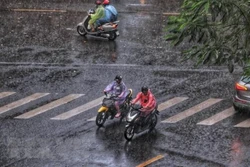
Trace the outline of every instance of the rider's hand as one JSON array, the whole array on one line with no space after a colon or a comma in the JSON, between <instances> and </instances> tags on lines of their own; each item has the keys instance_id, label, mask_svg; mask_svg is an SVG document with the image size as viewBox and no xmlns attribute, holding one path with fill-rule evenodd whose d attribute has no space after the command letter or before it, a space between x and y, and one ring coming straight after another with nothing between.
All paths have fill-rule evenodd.
<instances>
[{"instance_id":1,"label":"rider's hand","mask_svg":"<svg viewBox=\"0 0 250 167\"><path fill-rule=\"evenodd\" d=\"M107 92L105 91L104 90L104 95L107 96Z\"/></svg>"}]
</instances>

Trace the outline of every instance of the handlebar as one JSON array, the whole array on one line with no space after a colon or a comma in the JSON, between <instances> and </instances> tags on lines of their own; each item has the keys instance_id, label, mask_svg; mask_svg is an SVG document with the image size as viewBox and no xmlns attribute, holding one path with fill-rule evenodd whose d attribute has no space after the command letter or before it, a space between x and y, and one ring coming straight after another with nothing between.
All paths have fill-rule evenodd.
<instances>
[{"instance_id":1,"label":"handlebar","mask_svg":"<svg viewBox=\"0 0 250 167\"><path fill-rule=\"evenodd\" d=\"M114 99L115 99L119 96L113 94L107 93L109 92L104 92L104 95L109 98Z\"/></svg>"},{"instance_id":2,"label":"handlebar","mask_svg":"<svg viewBox=\"0 0 250 167\"><path fill-rule=\"evenodd\" d=\"M140 104L130 104L131 107L136 110L139 110L143 108Z\"/></svg>"}]
</instances>

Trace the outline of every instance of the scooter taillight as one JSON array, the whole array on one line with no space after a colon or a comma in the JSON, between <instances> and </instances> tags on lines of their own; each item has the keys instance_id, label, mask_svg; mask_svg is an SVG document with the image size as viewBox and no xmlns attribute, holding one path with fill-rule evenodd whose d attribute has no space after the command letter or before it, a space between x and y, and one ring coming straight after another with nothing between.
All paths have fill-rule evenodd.
<instances>
[{"instance_id":1,"label":"scooter taillight","mask_svg":"<svg viewBox=\"0 0 250 167\"><path fill-rule=\"evenodd\" d=\"M113 28L117 28L118 26L118 24L113 24L112 26Z\"/></svg>"}]
</instances>

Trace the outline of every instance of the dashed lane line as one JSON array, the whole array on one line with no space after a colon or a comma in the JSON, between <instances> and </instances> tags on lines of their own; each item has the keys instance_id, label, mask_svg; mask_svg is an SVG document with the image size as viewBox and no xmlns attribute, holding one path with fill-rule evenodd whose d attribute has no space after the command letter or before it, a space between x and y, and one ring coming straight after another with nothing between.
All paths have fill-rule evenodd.
<instances>
[{"instance_id":1,"label":"dashed lane line","mask_svg":"<svg viewBox=\"0 0 250 167\"><path fill-rule=\"evenodd\" d=\"M21 119L27 119L43 113L47 111L52 109L61 105L69 102L84 95L85 94L71 94L69 95L64 97L47 104L35 109L25 113L14 118Z\"/></svg>"},{"instance_id":2,"label":"dashed lane line","mask_svg":"<svg viewBox=\"0 0 250 167\"><path fill-rule=\"evenodd\" d=\"M69 111L61 114L50 119L55 120L65 120L77 115L88 110L101 104L103 97L104 96L100 97L99 98L92 101L76 108Z\"/></svg>"},{"instance_id":3,"label":"dashed lane line","mask_svg":"<svg viewBox=\"0 0 250 167\"><path fill-rule=\"evenodd\" d=\"M231 107L221 112L214 115L209 118L202 121L196 124L203 125L212 125L229 117L235 114L237 112L232 108L234 107Z\"/></svg>"},{"instance_id":4,"label":"dashed lane line","mask_svg":"<svg viewBox=\"0 0 250 167\"><path fill-rule=\"evenodd\" d=\"M211 98L207 100L201 103L200 103L197 105L184 111L169 118L165 120L164 120L160 122L167 123L175 123L182 120L199 112L206 108L210 107L212 105L221 101L223 99L219 99Z\"/></svg>"},{"instance_id":5,"label":"dashed lane line","mask_svg":"<svg viewBox=\"0 0 250 167\"><path fill-rule=\"evenodd\" d=\"M10 110L18 107L28 103L35 100L45 96L49 94L50 93L36 93L32 95L22 99L16 101L1 107L0 108L0 114L4 113Z\"/></svg>"},{"instance_id":6,"label":"dashed lane line","mask_svg":"<svg viewBox=\"0 0 250 167\"><path fill-rule=\"evenodd\" d=\"M9 96L13 94L15 94L15 92L1 92L0 95L0 99L1 99L5 97Z\"/></svg>"}]
</instances>

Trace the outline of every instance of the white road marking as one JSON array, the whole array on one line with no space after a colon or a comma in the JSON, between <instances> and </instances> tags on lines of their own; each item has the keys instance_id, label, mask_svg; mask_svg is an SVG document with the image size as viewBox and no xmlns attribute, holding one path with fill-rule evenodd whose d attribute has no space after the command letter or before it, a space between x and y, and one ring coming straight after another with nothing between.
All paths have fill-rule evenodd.
<instances>
[{"instance_id":1,"label":"white road marking","mask_svg":"<svg viewBox=\"0 0 250 167\"><path fill-rule=\"evenodd\" d=\"M183 119L193 115L212 105L221 101L223 99L217 99L211 98L207 100L189 109L182 112L167 119L163 121L160 122L167 123L175 123L181 120L183 120Z\"/></svg>"},{"instance_id":2,"label":"white road marking","mask_svg":"<svg viewBox=\"0 0 250 167\"><path fill-rule=\"evenodd\" d=\"M177 104L189 98L187 97L174 97L176 98L171 98L173 99L167 100L168 101L162 103L158 105L158 111L162 111L166 109L171 107L172 106ZM93 117L87 120L88 121L94 121L96 120L96 116L94 117Z\"/></svg>"},{"instance_id":3,"label":"white road marking","mask_svg":"<svg viewBox=\"0 0 250 167\"><path fill-rule=\"evenodd\" d=\"M4 106L0 107L0 114L4 113L12 109L16 108L20 106L28 103L35 100L45 96L49 94L50 93L36 93L32 95L27 97L11 103Z\"/></svg>"},{"instance_id":4,"label":"white road marking","mask_svg":"<svg viewBox=\"0 0 250 167\"><path fill-rule=\"evenodd\" d=\"M71 28L66 28L66 30L73 31L75 31L75 29Z\"/></svg>"},{"instance_id":5,"label":"white road marking","mask_svg":"<svg viewBox=\"0 0 250 167\"><path fill-rule=\"evenodd\" d=\"M69 95L64 97L47 104L35 109L25 113L14 118L23 119L27 119L35 116L45 112L61 105L69 102L84 95L85 94L71 94Z\"/></svg>"},{"instance_id":6,"label":"white road marking","mask_svg":"<svg viewBox=\"0 0 250 167\"><path fill-rule=\"evenodd\" d=\"M234 107L231 107L221 112L214 115L209 118L202 121L196 124L203 125L212 125L216 123L233 115L236 113L234 109L232 108Z\"/></svg>"},{"instance_id":7,"label":"white road marking","mask_svg":"<svg viewBox=\"0 0 250 167\"><path fill-rule=\"evenodd\" d=\"M158 105L158 111L162 111L168 108L170 108L170 107L175 105L189 98L187 97L176 97L174 98L173 98L169 100L168 100L165 102Z\"/></svg>"},{"instance_id":8,"label":"white road marking","mask_svg":"<svg viewBox=\"0 0 250 167\"><path fill-rule=\"evenodd\" d=\"M95 121L96 120L96 116L94 117L93 117L87 120L88 121Z\"/></svg>"},{"instance_id":9,"label":"white road marking","mask_svg":"<svg viewBox=\"0 0 250 167\"><path fill-rule=\"evenodd\" d=\"M169 13L165 12L164 14L163 12L163 15L170 16L177 16L181 14L179 13Z\"/></svg>"},{"instance_id":10,"label":"white road marking","mask_svg":"<svg viewBox=\"0 0 250 167\"><path fill-rule=\"evenodd\" d=\"M103 97L99 97L99 98L92 101L76 108L69 111L61 114L50 119L55 120L63 120L68 119L79 114L88 110L101 104L102 103L102 99L105 97L101 96Z\"/></svg>"},{"instance_id":11,"label":"white road marking","mask_svg":"<svg viewBox=\"0 0 250 167\"><path fill-rule=\"evenodd\" d=\"M246 120L241 122L241 123L235 125L234 127L248 128L250 127L250 119L246 119Z\"/></svg>"},{"instance_id":12,"label":"white road marking","mask_svg":"<svg viewBox=\"0 0 250 167\"><path fill-rule=\"evenodd\" d=\"M26 119L30 118L54 108L69 102L84 95L85 94L72 94L57 100L45 105L23 114L14 118L21 119ZM179 121L195 114L203 110L204 109L209 107L216 103L220 102L222 99L211 98L195 106L184 111L169 118L160 122L165 123L175 123ZM70 118L88 110L101 104L103 96L92 101L78 107L69 111L56 116L50 119L55 120L64 120ZM11 103L4 106L0 107L0 114L1 114L18 107L33 101L48 95L49 93L37 93ZM235 114L237 112L231 107L227 109L208 118L197 123L199 125L213 125ZM188 97L175 97L164 102L159 104L157 109L161 112L171 107L188 99ZM234 126L235 127L250 128L250 119L248 119ZM14 94L17 92L0 92L0 99ZM95 121L96 116L94 116L86 121Z\"/></svg>"},{"instance_id":13,"label":"white road marking","mask_svg":"<svg viewBox=\"0 0 250 167\"><path fill-rule=\"evenodd\" d=\"M64 10L58 10L44 9L12 9L13 11L18 12L57 12L64 13L68 11Z\"/></svg>"},{"instance_id":14,"label":"white road marking","mask_svg":"<svg viewBox=\"0 0 250 167\"><path fill-rule=\"evenodd\" d=\"M16 93L14 92L3 92L1 93L0 94L0 99L11 95Z\"/></svg>"}]
</instances>

